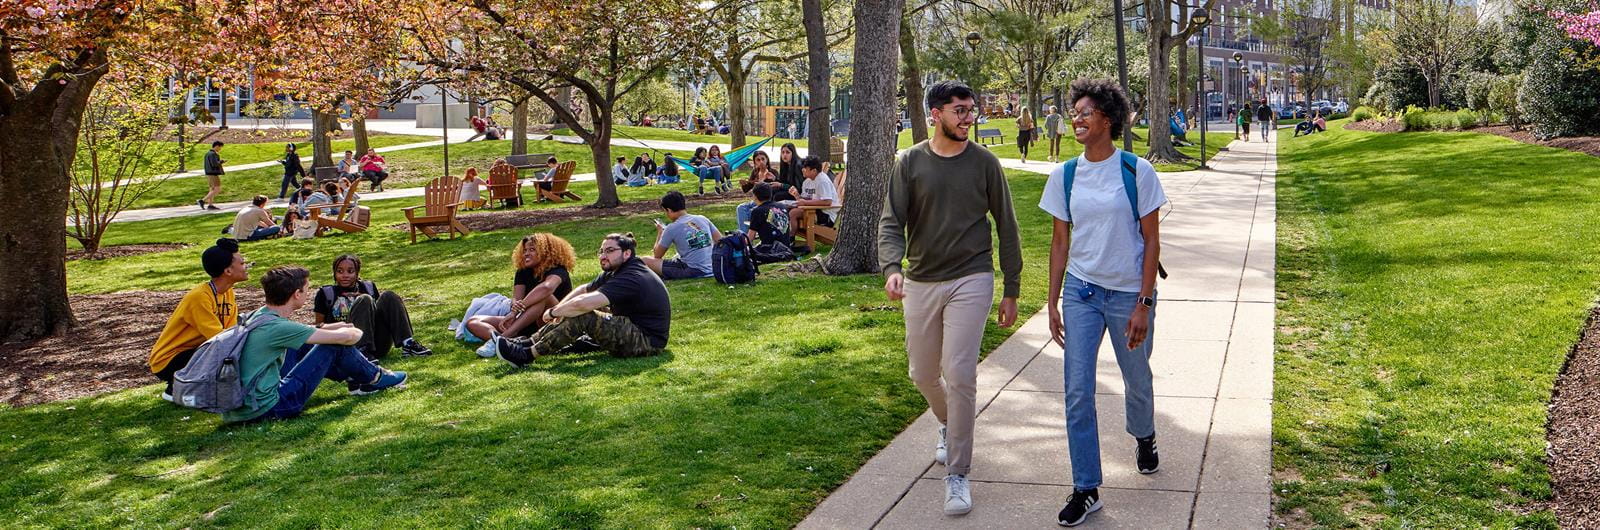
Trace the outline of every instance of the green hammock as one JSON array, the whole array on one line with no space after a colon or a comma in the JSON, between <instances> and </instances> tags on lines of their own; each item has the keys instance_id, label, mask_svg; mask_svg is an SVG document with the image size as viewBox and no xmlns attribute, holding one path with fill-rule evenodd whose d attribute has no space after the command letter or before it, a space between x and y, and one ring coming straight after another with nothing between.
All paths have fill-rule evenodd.
<instances>
[{"instance_id":1,"label":"green hammock","mask_svg":"<svg viewBox=\"0 0 1600 530\"><path fill-rule=\"evenodd\" d=\"M758 150L763 146L772 140L776 136L773 136L737 149L728 153L724 154L724 159L730 168L736 169L740 167ZM690 162L673 156L668 156L668 158L682 168L692 173L697 170Z\"/></svg>"}]
</instances>

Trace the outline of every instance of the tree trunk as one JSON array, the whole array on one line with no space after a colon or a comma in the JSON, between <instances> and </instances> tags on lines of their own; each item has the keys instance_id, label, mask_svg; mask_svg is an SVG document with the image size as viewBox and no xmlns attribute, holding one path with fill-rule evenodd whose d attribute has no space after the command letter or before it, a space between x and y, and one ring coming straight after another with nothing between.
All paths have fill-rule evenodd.
<instances>
[{"instance_id":1,"label":"tree trunk","mask_svg":"<svg viewBox=\"0 0 1600 530\"><path fill-rule=\"evenodd\" d=\"M105 51L95 51L89 63L101 65L56 86L38 86L17 98L0 118L0 203L25 206L0 210L0 277L7 280L0 283L0 344L62 333L77 323L68 304L65 265L66 239L64 225L68 206L70 173L83 114L90 94L105 71Z\"/></svg>"},{"instance_id":2,"label":"tree trunk","mask_svg":"<svg viewBox=\"0 0 1600 530\"><path fill-rule=\"evenodd\" d=\"M352 114L352 132L354 139L354 150L358 157L365 154L370 146L368 131L365 122L365 114L355 110Z\"/></svg>"},{"instance_id":3,"label":"tree trunk","mask_svg":"<svg viewBox=\"0 0 1600 530\"><path fill-rule=\"evenodd\" d=\"M570 108L573 89L570 87L561 87L556 89L555 98L558 104L565 108ZM558 113L552 116L552 124L563 125Z\"/></svg>"},{"instance_id":4,"label":"tree trunk","mask_svg":"<svg viewBox=\"0 0 1600 530\"><path fill-rule=\"evenodd\" d=\"M332 151L330 133L335 130L337 119L332 113L325 112L318 110L313 110L311 139L313 148L313 157L312 168L333 167Z\"/></svg>"},{"instance_id":5,"label":"tree trunk","mask_svg":"<svg viewBox=\"0 0 1600 530\"><path fill-rule=\"evenodd\" d=\"M817 156L825 162L831 161L830 145L831 131L831 69L826 32L823 26L823 15L822 0L802 0L803 20L808 49L808 89L809 95L808 130L808 154Z\"/></svg>"},{"instance_id":6,"label":"tree trunk","mask_svg":"<svg viewBox=\"0 0 1600 530\"><path fill-rule=\"evenodd\" d=\"M883 202L886 182L896 154L895 111L899 33L903 7L902 0L857 0L853 10L857 31L853 56L855 61L852 90L854 100L850 142L850 173L845 183L844 202L837 225L839 236L836 244L824 263L824 270L830 274L852 274L878 271L877 254L877 222Z\"/></svg>"},{"instance_id":7,"label":"tree trunk","mask_svg":"<svg viewBox=\"0 0 1600 530\"><path fill-rule=\"evenodd\" d=\"M528 139L526 130L528 125L528 99L524 98L513 107L512 139L511 150L511 154L516 155L522 155L527 154Z\"/></svg>"},{"instance_id":8,"label":"tree trunk","mask_svg":"<svg viewBox=\"0 0 1600 530\"><path fill-rule=\"evenodd\" d=\"M598 196L592 206L596 208L615 208L621 204L615 182L611 179L608 169L615 163L611 156L610 143L612 136L613 107L607 102L598 102L591 105L593 120L592 138L584 138L589 144L594 165L596 169L595 178L599 190Z\"/></svg>"},{"instance_id":9,"label":"tree trunk","mask_svg":"<svg viewBox=\"0 0 1600 530\"><path fill-rule=\"evenodd\" d=\"M1189 64L1186 41L1175 44L1178 61L1177 86L1176 108L1185 108L1191 100L1189 96L1192 85L1189 78ZM1183 20L1187 20L1187 7L1181 7L1182 11ZM1192 118L1192 112L1184 114Z\"/></svg>"},{"instance_id":10,"label":"tree trunk","mask_svg":"<svg viewBox=\"0 0 1600 530\"><path fill-rule=\"evenodd\" d=\"M922 84L922 71L918 62L914 29L909 17L901 17L899 44L904 74L903 85L908 119L911 123L911 129L914 143L919 143L927 140L929 136L927 124L927 109L924 103L925 89Z\"/></svg>"},{"instance_id":11,"label":"tree trunk","mask_svg":"<svg viewBox=\"0 0 1600 530\"><path fill-rule=\"evenodd\" d=\"M1147 118L1151 126L1148 130L1148 150L1144 158L1153 163L1174 163L1190 159L1172 145L1171 132L1167 125L1171 115L1170 89L1171 81L1169 63L1170 41L1174 38L1168 35L1170 23L1167 9L1155 9L1149 11L1150 40L1148 44L1150 69L1146 98ZM1130 122L1126 127L1134 127Z\"/></svg>"},{"instance_id":12,"label":"tree trunk","mask_svg":"<svg viewBox=\"0 0 1600 530\"><path fill-rule=\"evenodd\" d=\"M726 85L728 109L727 113L731 146L735 148L745 145L746 141L745 118L745 94L743 89L746 81L748 73L742 70L737 58L730 58L727 65L728 69L723 79Z\"/></svg>"}]
</instances>

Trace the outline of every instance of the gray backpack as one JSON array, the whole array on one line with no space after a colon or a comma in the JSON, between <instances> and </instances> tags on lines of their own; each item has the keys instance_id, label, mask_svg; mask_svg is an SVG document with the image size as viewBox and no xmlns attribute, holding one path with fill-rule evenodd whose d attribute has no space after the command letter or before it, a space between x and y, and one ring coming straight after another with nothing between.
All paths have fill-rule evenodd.
<instances>
[{"instance_id":1,"label":"gray backpack","mask_svg":"<svg viewBox=\"0 0 1600 530\"><path fill-rule=\"evenodd\" d=\"M182 406L218 414L234 410L243 406L254 407L258 404L251 391L255 387L256 379L246 384L241 379L241 363L244 346L250 332L263 324L279 318L276 314L258 313L248 321L224 330L198 347L187 366L175 373L173 380L173 402ZM265 370L257 378L267 375Z\"/></svg>"}]
</instances>

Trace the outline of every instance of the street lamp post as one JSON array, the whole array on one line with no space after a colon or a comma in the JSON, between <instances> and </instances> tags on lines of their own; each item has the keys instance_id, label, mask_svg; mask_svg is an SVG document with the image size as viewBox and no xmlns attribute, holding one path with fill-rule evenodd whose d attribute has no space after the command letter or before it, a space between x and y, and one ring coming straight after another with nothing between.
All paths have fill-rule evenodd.
<instances>
[{"instance_id":1,"label":"street lamp post","mask_svg":"<svg viewBox=\"0 0 1600 530\"><path fill-rule=\"evenodd\" d=\"M1232 54L1232 58L1236 64L1236 67L1242 64L1243 54L1237 51ZM1236 116L1235 123L1235 137L1238 138L1239 134L1239 120ZM1242 98L1238 107L1238 112L1244 112L1242 101ZM1232 83L1229 83L1229 88L1228 92L1231 92ZM1230 93L1229 98L1233 97Z\"/></svg>"},{"instance_id":2,"label":"street lamp post","mask_svg":"<svg viewBox=\"0 0 1600 530\"><path fill-rule=\"evenodd\" d=\"M1206 27L1209 21L1209 12L1203 8L1198 8L1191 12L1190 22L1201 28L1197 53L1198 85L1197 94L1201 99L1201 103L1198 107L1200 118L1200 164L1198 169L1210 169L1206 163L1206 140L1207 122L1209 118L1209 99L1205 89L1206 67L1204 59L1204 47Z\"/></svg>"},{"instance_id":3,"label":"street lamp post","mask_svg":"<svg viewBox=\"0 0 1600 530\"><path fill-rule=\"evenodd\" d=\"M977 79L981 73L982 65L981 61L975 50L982 41L981 35L977 31L972 31L967 34L965 39L969 47L975 66L973 74L973 84L977 84ZM981 93L979 88L972 87L977 98L975 104L978 109L982 109L983 106ZM982 117L981 110L979 116Z\"/></svg>"}]
</instances>

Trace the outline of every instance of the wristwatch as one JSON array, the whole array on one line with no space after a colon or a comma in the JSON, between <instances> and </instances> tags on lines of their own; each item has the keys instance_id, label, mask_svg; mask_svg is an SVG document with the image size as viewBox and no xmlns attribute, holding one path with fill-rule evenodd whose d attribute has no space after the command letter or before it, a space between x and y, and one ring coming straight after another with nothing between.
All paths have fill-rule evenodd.
<instances>
[{"instance_id":1,"label":"wristwatch","mask_svg":"<svg viewBox=\"0 0 1600 530\"><path fill-rule=\"evenodd\" d=\"M1155 304L1155 298L1150 296L1139 296L1138 299L1138 303L1143 306L1147 308L1153 308Z\"/></svg>"}]
</instances>

